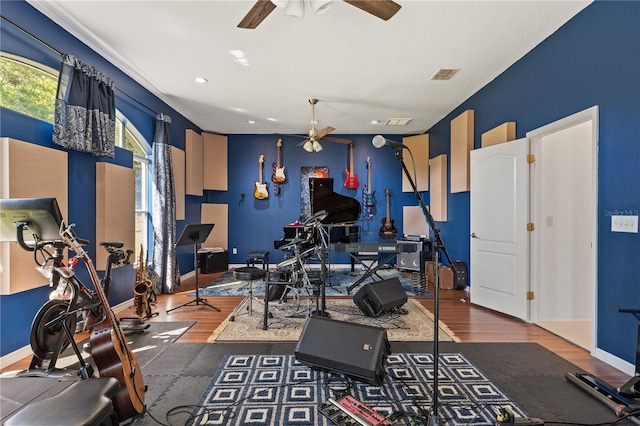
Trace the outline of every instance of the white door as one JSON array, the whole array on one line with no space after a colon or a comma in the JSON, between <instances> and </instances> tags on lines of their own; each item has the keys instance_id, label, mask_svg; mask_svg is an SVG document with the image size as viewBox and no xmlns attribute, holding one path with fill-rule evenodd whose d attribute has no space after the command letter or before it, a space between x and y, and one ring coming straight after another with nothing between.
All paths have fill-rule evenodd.
<instances>
[{"instance_id":1,"label":"white door","mask_svg":"<svg viewBox=\"0 0 640 426\"><path fill-rule=\"evenodd\" d=\"M527 299L529 288L529 233L527 229L529 214L529 166L527 162L529 144L526 138L471 151L471 228L470 290L471 302L527 321L529 320L529 303Z\"/></svg>"}]
</instances>

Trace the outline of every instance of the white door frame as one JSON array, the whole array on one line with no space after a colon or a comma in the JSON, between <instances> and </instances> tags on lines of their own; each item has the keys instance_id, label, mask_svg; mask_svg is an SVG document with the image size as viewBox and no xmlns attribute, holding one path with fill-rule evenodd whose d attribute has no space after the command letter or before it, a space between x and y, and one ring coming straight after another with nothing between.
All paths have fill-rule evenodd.
<instances>
[{"instance_id":1,"label":"white door frame","mask_svg":"<svg viewBox=\"0 0 640 426\"><path fill-rule=\"evenodd\" d=\"M591 341L590 348L591 354L595 354L597 346L597 269L597 229L598 217L597 213L598 199L598 106L594 106L539 128L526 133L526 137L531 140L531 151L536 157L540 158L541 141L543 137L588 121L592 122L592 185L594 197L593 209L594 225L592 231L593 251L592 249L593 280L591 284L593 305L591 311ZM530 262L531 267L530 288L534 293L540 292L539 273L540 264L536 254L540 244L538 233L534 232L531 239ZM531 169L531 206L530 213L532 222L541 225L542 218L538 217L539 200L537 190L537 181L538 177L535 166ZM540 309L538 298L534 298L530 307L530 318L533 323L538 322Z\"/></svg>"}]
</instances>

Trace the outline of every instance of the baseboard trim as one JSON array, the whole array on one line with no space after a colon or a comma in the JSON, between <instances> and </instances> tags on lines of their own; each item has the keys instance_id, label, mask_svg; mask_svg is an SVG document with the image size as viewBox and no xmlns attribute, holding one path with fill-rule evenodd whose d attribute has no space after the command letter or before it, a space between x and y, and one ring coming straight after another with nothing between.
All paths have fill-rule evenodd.
<instances>
[{"instance_id":1,"label":"baseboard trim","mask_svg":"<svg viewBox=\"0 0 640 426\"><path fill-rule=\"evenodd\" d=\"M635 376L635 366L632 364L605 351L598 348L595 352L595 357L598 359L630 376Z\"/></svg>"}]
</instances>

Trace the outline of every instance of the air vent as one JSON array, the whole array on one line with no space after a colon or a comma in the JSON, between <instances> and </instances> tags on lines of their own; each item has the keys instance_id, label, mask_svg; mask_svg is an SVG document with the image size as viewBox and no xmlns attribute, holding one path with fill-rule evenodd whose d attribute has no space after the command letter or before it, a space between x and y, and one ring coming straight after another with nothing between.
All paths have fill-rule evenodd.
<instances>
[{"instance_id":1,"label":"air vent","mask_svg":"<svg viewBox=\"0 0 640 426\"><path fill-rule=\"evenodd\" d=\"M431 80L448 80L452 78L459 70L460 69L448 69L440 68L431 78Z\"/></svg>"},{"instance_id":2,"label":"air vent","mask_svg":"<svg viewBox=\"0 0 640 426\"><path fill-rule=\"evenodd\" d=\"M408 124L412 119L410 118L391 118L386 121L385 125L388 126L404 126Z\"/></svg>"}]
</instances>

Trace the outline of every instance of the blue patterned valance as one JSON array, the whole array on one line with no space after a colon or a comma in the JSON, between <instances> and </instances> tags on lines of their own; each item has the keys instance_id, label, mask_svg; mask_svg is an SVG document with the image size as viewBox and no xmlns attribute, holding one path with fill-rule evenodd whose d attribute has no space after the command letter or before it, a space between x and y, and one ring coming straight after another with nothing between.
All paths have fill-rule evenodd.
<instances>
[{"instance_id":1,"label":"blue patterned valance","mask_svg":"<svg viewBox=\"0 0 640 426\"><path fill-rule=\"evenodd\" d=\"M55 109L55 119L53 135L53 142L66 148L89 153L93 155L111 158L115 157L115 107L114 84L111 79L93 67L83 63L71 55L64 54L62 58Z\"/></svg>"}]
</instances>

